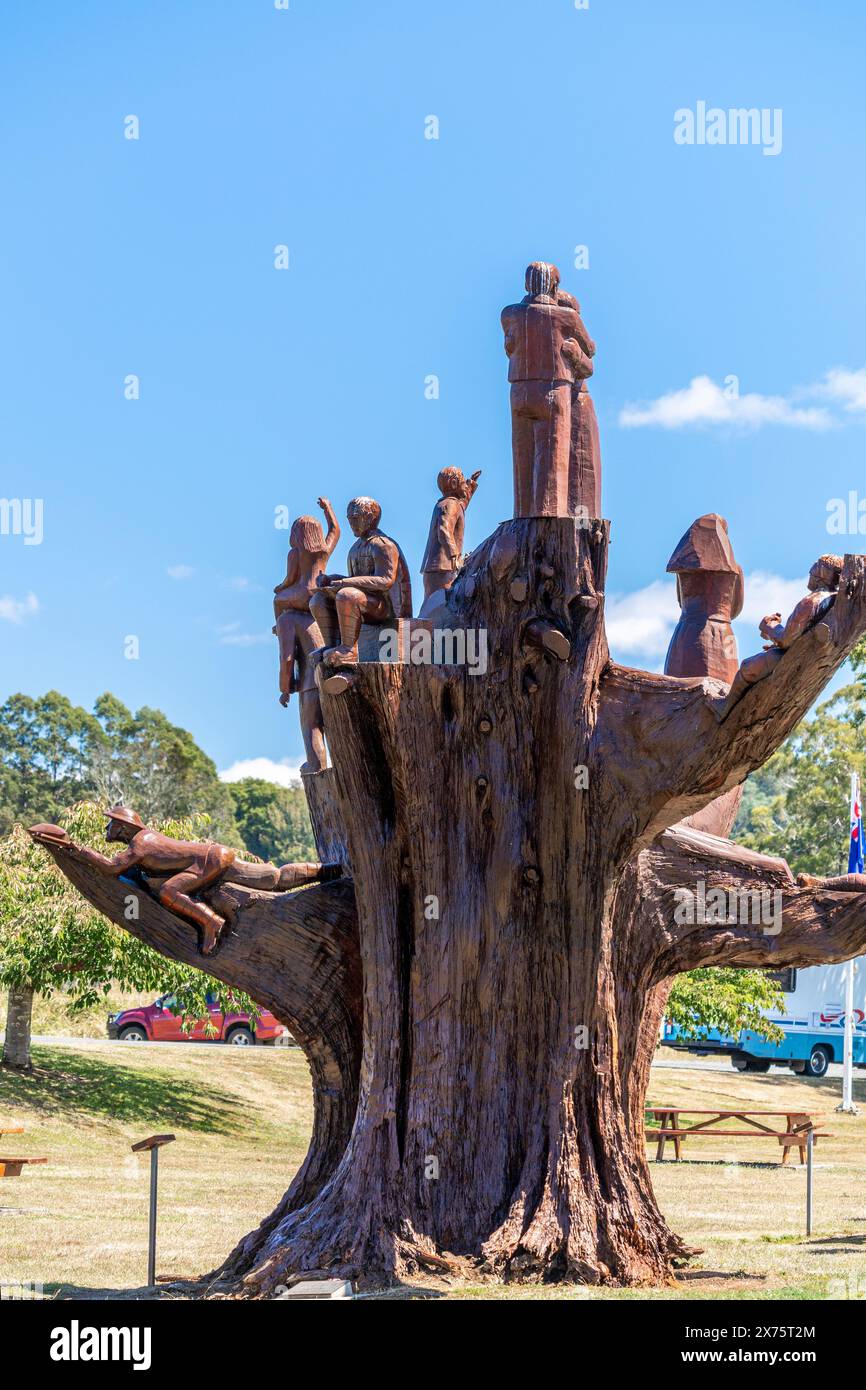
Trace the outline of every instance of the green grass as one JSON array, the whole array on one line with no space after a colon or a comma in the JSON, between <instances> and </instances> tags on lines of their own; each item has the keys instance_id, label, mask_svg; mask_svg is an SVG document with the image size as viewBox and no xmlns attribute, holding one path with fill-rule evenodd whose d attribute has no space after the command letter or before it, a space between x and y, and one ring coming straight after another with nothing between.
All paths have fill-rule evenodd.
<instances>
[{"instance_id":1,"label":"green grass","mask_svg":"<svg viewBox=\"0 0 866 1390\"><path fill-rule=\"evenodd\" d=\"M27 1133L2 1140L4 1153L49 1157L49 1163L0 1182L0 1282L112 1290L141 1286L146 1274L149 1156L131 1154L131 1143L156 1132L174 1132L178 1141L161 1151L158 1275L192 1279L213 1267L277 1204L306 1152L312 1114L309 1075L303 1056L297 1049L123 1046L107 1043L99 1047L35 1047L35 1073L27 1078L0 1071L0 1119L23 1124Z\"/></svg>"},{"instance_id":2,"label":"green grass","mask_svg":"<svg viewBox=\"0 0 866 1390\"><path fill-rule=\"evenodd\" d=\"M166 1130L178 1136L161 1157L158 1275L192 1279L212 1268L275 1207L305 1154L312 1115L309 1074L298 1049L126 1046L106 1044L37 1047L32 1078L0 1072L0 1118L24 1124L28 1133L3 1140L4 1152L47 1156L51 1163L0 1182L0 1282L40 1282L48 1289L118 1291L139 1288L145 1279L149 1159L130 1153L132 1141ZM820 1110L833 1137L818 1143L815 1167L815 1230L805 1237L805 1172L795 1158L783 1169L775 1142L746 1138L687 1141L684 1162L650 1163L658 1200L673 1228L703 1251L668 1289L625 1290L476 1283L460 1287L430 1280L422 1293L460 1300L798 1300L866 1289L866 1189L862 1180L866 1144L866 1082L855 1082L855 1096L865 1112L857 1117L836 1114L839 1080L813 1082L784 1073L759 1075L678 1069L653 1072L649 1104Z\"/></svg>"}]
</instances>

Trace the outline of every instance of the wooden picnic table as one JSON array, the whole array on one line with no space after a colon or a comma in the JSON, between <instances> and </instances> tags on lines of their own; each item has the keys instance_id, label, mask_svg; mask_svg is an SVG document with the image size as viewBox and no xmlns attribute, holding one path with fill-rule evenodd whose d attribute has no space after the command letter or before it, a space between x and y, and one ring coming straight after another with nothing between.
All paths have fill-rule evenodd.
<instances>
[{"instance_id":1,"label":"wooden picnic table","mask_svg":"<svg viewBox=\"0 0 866 1390\"><path fill-rule=\"evenodd\" d=\"M676 1160L681 1159L681 1146L686 1138L707 1135L719 1137L767 1137L776 1139L782 1147L782 1164L786 1163L791 1147L798 1147L801 1165L805 1163L807 1139L811 1130L814 1142L819 1137L831 1137L815 1128L814 1120L821 1117L824 1112L811 1112L795 1109L779 1110L715 1109L695 1109L688 1106L669 1105L647 1108L646 1113L658 1121L658 1127L646 1127L646 1140L657 1139L656 1160L663 1161L665 1146L668 1139L673 1139ZM739 1130L720 1127L728 1120L737 1120L747 1127ZM765 1119L785 1119L784 1129L764 1123ZM706 1117L694 1123L690 1122L692 1117ZM688 1123L684 1125L682 1116L687 1117Z\"/></svg>"},{"instance_id":2,"label":"wooden picnic table","mask_svg":"<svg viewBox=\"0 0 866 1390\"><path fill-rule=\"evenodd\" d=\"M25 1165L44 1164L48 1162L48 1158L14 1157L0 1157L0 1178L20 1176L22 1169ZM22 1126L13 1126L0 1122L0 1137L11 1134L20 1134L26 1132Z\"/></svg>"}]
</instances>

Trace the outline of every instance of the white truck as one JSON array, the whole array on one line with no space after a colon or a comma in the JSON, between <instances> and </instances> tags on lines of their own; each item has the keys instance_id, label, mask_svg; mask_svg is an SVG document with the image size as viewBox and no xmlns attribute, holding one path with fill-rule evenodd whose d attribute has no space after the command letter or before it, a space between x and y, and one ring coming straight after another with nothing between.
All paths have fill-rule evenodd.
<instances>
[{"instance_id":1,"label":"white truck","mask_svg":"<svg viewBox=\"0 0 866 1390\"><path fill-rule=\"evenodd\" d=\"M844 1042L846 963L772 972L780 983L785 996L786 1012L766 1011L766 1016L784 1030L784 1038L777 1044L745 1029L736 1037L721 1035L718 1030L699 1029L695 1034L684 1033L681 1027L665 1020L661 1038L663 1045L702 1056L728 1054L737 1070L765 1072L773 1065L787 1066L793 1071L813 1077L823 1077L832 1061L842 1063ZM855 965L854 1001L853 1064L861 1068L866 1067L866 973Z\"/></svg>"}]
</instances>

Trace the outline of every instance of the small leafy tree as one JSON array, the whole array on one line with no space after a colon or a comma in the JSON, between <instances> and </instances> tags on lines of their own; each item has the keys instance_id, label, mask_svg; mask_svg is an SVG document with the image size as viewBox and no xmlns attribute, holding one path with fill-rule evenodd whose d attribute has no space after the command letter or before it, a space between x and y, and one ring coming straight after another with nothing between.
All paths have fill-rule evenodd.
<instances>
[{"instance_id":1,"label":"small leafy tree","mask_svg":"<svg viewBox=\"0 0 866 1390\"><path fill-rule=\"evenodd\" d=\"M214 991L214 980L197 970L168 960L100 915L75 889L18 824L0 844L0 983L8 988L10 997L2 1065L23 1071L31 1068L30 1041L33 999L37 993L49 996L60 988L69 995L71 1012L89 1009L108 993L113 982L130 991L174 992L181 1002L185 1023L207 1016L207 994ZM80 803L59 819L74 840L105 852L104 819L93 803ZM202 818L164 822L159 828L172 835L189 839L202 831ZM223 1007L255 1012L255 1007L244 994L218 986Z\"/></svg>"},{"instance_id":2,"label":"small leafy tree","mask_svg":"<svg viewBox=\"0 0 866 1390\"><path fill-rule=\"evenodd\" d=\"M824 875L842 874L847 871L849 822L848 811L850 772L857 771L866 782L866 643L860 643L851 656L855 679L819 705L813 717L802 722L788 740L759 773L748 780L733 838L750 848L786 857L793 871Z\"/></svg>"},{"instance_id":3,"label":"small leafy tree","mask_svg":"<svg viewBox=\"0 0 866 1390\"><path fill-rule=\"evenodd\" d=\"M769 1021L762 1011L785 1012L784 996L773 972L721 967L703 967L677 976L668 1000L666 1016L689 1036L698 1037L713 1029L718 1029L723 1035L736 1037L742 1030L749 1030L771 1041L779 1041L784 1035L782 1029Z\"/></svg>"}]
</instances>

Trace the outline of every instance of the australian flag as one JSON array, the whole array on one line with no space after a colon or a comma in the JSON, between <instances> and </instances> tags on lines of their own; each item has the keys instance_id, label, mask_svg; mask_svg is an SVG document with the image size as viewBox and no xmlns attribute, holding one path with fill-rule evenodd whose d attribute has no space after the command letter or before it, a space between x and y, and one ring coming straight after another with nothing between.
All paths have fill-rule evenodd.
<instances>
[{"instance_id":1,"label":"australian flag","mask_svg":"<svg viewBox=\"0 0 866 1390\"><path fill-rule=\"evenodd\" d=\"M850 821L850 839L848 872L862 874L864 870L864 854L862 814L859 779L856 774L852 776L851 814Z\"/></svg>"}]
</instances>

